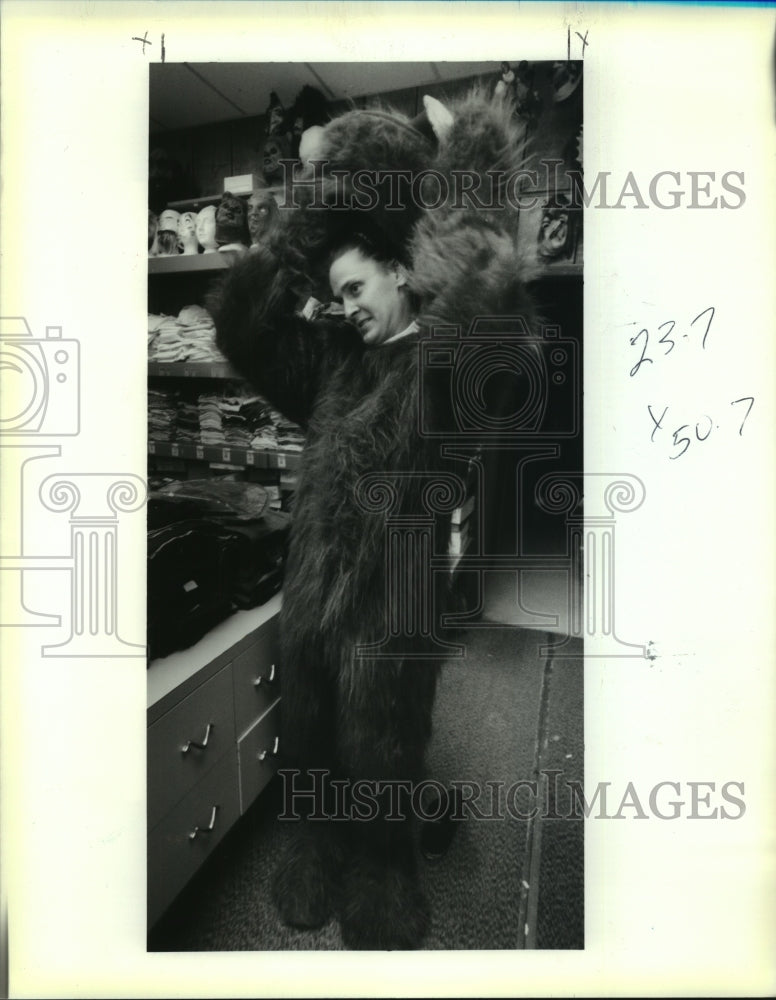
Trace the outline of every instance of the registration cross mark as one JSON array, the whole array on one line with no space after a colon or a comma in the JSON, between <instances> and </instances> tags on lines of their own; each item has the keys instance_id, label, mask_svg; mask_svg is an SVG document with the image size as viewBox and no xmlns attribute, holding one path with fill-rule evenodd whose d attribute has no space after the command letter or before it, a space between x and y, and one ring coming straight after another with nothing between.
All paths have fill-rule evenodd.
<instances>
[{"instance_id":1,"label":"registration cross mark","mask_svg":"<svg viewBox=\"0 0 776 1000\"><path fill-rule=\"evenodd\" d=\"M146 45L154 45L153 41L149 40L147 36L149 32L145 31L143 37L133 36L131 40L140 42L142 46L144 57L146 53ZM165 36L163 32L161 35L161 62L165 63Z\"/></svg>"}]
</instances>

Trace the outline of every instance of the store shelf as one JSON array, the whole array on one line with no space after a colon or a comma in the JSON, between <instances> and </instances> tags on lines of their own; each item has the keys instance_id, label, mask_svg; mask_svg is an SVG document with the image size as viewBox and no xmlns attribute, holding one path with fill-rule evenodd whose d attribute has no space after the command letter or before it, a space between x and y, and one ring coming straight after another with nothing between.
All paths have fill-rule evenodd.
<instances>
[{"instance_id":1,"label":"store shelf","mask_svg":"<svg viewBox=\"0 0 776 1000\"><path fill-rule=\"evenodd\" d=\"M197 211L210 205L218 205L222 199L223 194L213 194L194 198L171 201L167 203L167 207L180 212L193 211Z\"/></svg>"},{"instance_id":2,"label":"store shelf","mask_svg":"<svg viewBox=\"0 0 776 1000\"><path fill-rule=\"evenodd\" d=\"M148 262L149 275L160 275L213 272L227 269L238 256L238 251L216 251L211 253L191 254L180 254L173 256L149 257Z\"/></svg>"},{"instance_id":3,"label":"store shelf","mask_svg":"<svg viewBox=\"0 0 776 1000\"><path fill-rule=\"evenodd\" d=\"M529 284L540 282L547 279L558 278L583 278L583 272L582 264L572 261L560 261L558 262L552 262L542 265L541 269L530 277Z\"/></svg>"},{"instance_id":4,"label":"store shelf","mask_svg":"<svg viewBox=\"0 0 776 1000\"><path fill-rule=\"evenodd\" d=\"M237 379L241 377L225 362L185 362L171 363L148 361L148 375L158 377L173 377L225 379Z\"/></svg>"},{"instance_id":5,"label":"store shelf","mask_svg":"<svg viewBox=\"0 0 776 1000\"><path fill-rule=\"evenodd\" d=\"M268 451L256 451L248 449L224 446L208 446L189 443L174 443L148 440L148 454L159 457L170 457L188 460L197 460L248 467L263 468L295 469L299 467L301 455L296 452Z\"/></svg>"}]
</instances>

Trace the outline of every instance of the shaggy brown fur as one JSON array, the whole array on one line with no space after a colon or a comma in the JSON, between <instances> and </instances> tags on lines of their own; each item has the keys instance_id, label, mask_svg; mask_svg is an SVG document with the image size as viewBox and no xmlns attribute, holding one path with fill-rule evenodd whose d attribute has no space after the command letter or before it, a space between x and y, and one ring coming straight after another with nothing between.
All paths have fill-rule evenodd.
<instances>
[{"instance_id":1,"label":"shaggy brown fur","mask_svg":"<svg viewBox=\"0 0 776 1000\"><path fill-rule=\"evenodd\" d=\"M270 251L251 254L234 266L213 306L220 348L274 405L307 429L286 574L281 622L282 750L285 765L328 769L345 779L421 779L439 665L430 637L393 637L388 656L373 660L356 654L359 644L378 643L388 634L389 606L386 519L427 517L427 489L442 473L465 477L465 464L444 457L438 439L424 435L422 428L454 426L449 373L421 369L420 342L437 322L465 330L478 315L530 315L530 305L518 277L512 216L465 209L392 214L379 204L368 222L396 235L406 245L411 287L420 299L421 335L367 349L353 327L339 319L302 320L297 309L325 275L321 270L328 250L348 226L362 227L366 220L348 213L311 209L309 193L305 207L284 214ZM410 824L385 821L382 812L374 822L329 825L325 844L302 822L298 839L275 879L276 898L283 919L297 926L314 926L337 910L348 948L417 948L430 918L417 882ZM516 169L520 160L520 140L508 108L474 94L452 109L455 126L437 151L402 118L352 111L326 126L326 149L334 167L381 169ZM395 499L389 512L364 502L363 476L379 472ZM416 610L422 600L432 600L435 621L445 608L445 575L434 574L433 593L411 595ZM449 514L436 513L434 552L445 553L449 531ZM415 580L424 578L418 552Z\"/></svg>"}]
</instances>

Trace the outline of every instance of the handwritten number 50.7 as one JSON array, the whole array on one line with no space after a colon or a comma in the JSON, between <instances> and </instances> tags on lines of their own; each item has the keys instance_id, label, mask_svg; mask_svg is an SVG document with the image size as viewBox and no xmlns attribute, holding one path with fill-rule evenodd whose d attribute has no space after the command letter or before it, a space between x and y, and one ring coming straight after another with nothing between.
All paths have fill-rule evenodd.
<instances>
[{"instance_id":1,"label":"handwritten number 50.7","mask_svg":"<svg viewBox=\"0 0 776 1000\"><path fill-rule=\"evenodd\" d=\"M708 415L704 415L700 420L696 422L694 432L697 442L703 442L709 437L715 425L713 419ZM683 455L690 446L691 438L679 436L690 426L685 424L673 432L673 443L675 447L684 446L677 454L668 457L672 460L677 459ZM730 403L731 407L740 403L749 403L738 430L738 437L742 436L744 426L753 406L754 397L743 397ZM655 431L660 427L660 422L656 423ZM701 434L701 427L705 432ZM707 426L702 422L707 421ZM650 414L654 420L650 408Z\"/></svg>"},{"instance_id":2,"label":"handwritten number 50.7","mask_svg":"<svg viewBox=\"0 0 776 1000\"><path fill-rule=\"evenodd\" d=\"M677 454L668 456L672 460L676 460L686 453L692 443L693 433L688 430L690 424L684 424L672 432L673 446L679 450ZM716 425L711 415L705 414L695 423L694 432L695 441L702 442L707 440ZM669 408L667 405L657 418L650 404L647 408L653 424L650 440L654 442L656 432L663 429L663 422ZM742 436L744 427L754 403L754 397L743 397L729 403L733 406L743 403L748 404L738 429L738 436Z\"/></svg>"}]
</instances>

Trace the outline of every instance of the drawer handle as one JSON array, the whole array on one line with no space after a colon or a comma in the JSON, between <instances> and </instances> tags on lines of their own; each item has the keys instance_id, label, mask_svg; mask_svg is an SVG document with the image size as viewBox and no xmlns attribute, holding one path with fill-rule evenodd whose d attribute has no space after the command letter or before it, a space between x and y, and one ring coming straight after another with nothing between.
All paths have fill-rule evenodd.
<instances>
[{"instance_id":1,"label":"drawer handle","mask_svg":"<svg viewBox=\"0 0 776 1000\"><path fill-rule=\"evenodd\" d=\"M203 827L195 826L194 830L188 834L189 839L193 841L199 835L212 833L215 827L216 818L219 806L215 804L212 808L211 818L208 827Z\"/></svg>"},{"instance_id":2,"label":"drawer handle","mask_svg":"<svg viewBox=\"0 0 776 1000\"><path fill-rule=\"evenodd\" d=\"M257 754L258 760L262 761L266 760L268 756L277 756L279 747L279 737L276 736L274 740L272 751L264 749Z\"/></svg>"},{"instance_id":3,"label":"drawer handle","mask_svg":"<svg viewBox=\"0 0 776 1000\"><path fill-rule=\"evenodd\" d=\"M213 729L215 728L213 723L208 723L205 734L205 735L201 743L194 740L189 740L186 744L181 747L181 752L185 754L193 747L200 750L206 749Z\"/></svg>"},{"instance_id":4,"label":"drawer handle","mask_svg":"<svg viewBox=\"0 0 776 1000\"><path fill-rule=\"evenodd\" d=\"M254 687L258 687L264 683L272 683L275 678L275 663L271 664L268 676L259 675L258 677L253 680Z\"/></svg>"}]
</instances>

